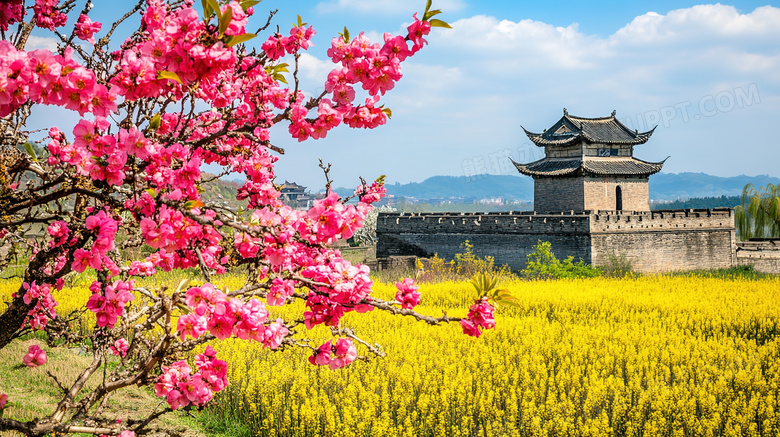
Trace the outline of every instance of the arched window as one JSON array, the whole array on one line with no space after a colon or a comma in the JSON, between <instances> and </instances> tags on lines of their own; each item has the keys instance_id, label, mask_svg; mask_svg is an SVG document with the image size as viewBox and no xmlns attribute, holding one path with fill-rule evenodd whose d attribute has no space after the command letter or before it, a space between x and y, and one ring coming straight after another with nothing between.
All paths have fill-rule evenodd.
<instances>
[{"instance_id":1,"label":"arched window","mask_svg":"<svg viewBox=\"0 0 780 437\"><path fill-rule=\"evenodd\" d=\"M622 190L620 186L616 186L616 210L620 211L623 209L622 194Z\"/></svg>"}]
</instances>

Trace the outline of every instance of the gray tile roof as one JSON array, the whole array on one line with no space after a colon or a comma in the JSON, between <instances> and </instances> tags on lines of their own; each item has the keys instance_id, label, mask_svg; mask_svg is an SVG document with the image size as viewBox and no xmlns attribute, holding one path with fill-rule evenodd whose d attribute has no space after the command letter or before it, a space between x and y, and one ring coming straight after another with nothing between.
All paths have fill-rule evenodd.
<instances>
[{"instance_id":1,"label":"gray tile roof","mask_svg":"<svg viewBox=\"0 0 780 437\"><path fill-rule=\"evenodd\" d=\"M580 175L592 175L601 176L610 175L633 176L649 176L660 171L665 161L655 163L643 161L632 157L588 158L554 159L546 158L527 164L522 164L512 161L519 172L525 175L537 177L571 176Z\"/></svg>"},{"instance_id":2,"label":"gray tile roof","mask_svg":"<svg viewBox=\"0 0 780 437\"><path fill-rule=\"evenodd\" d=\"M655 129L645 132L640 132L630 129L617 120L614 112L609 117L593 118L578 117L570 115L564 109L564 115L558 122L541 134L531 132L523 128L527 136L538 146L565 146L577 143L583 140L589 143L595 143L611 145L637 145L647 142Z\"/></svg>"}]
</instances>

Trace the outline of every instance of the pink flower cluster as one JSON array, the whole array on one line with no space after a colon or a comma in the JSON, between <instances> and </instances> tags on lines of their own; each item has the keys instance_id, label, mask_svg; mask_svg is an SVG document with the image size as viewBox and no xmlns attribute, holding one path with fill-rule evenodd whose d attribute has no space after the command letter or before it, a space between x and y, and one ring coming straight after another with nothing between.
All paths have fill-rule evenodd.
<instances>
[{"instance_id":1,"label":"pink flower cluster","mask_svg":"<svg viewBox=\"0 0 780 437\"><path fill-rule=\"evenodd\" d=\"M96 41L94 37L94 34L100 31L103 25L99 22L92 22L90 18L87 15L81 14L75 26L75 32L76 37L94 45Z\"/></svg>"},{"instance_id":2,"label":"pink flower cluster","mask_svg":"<svg viewBox=\"0 0 780 437\"><path fill-rule=\"evenodd\" d=\"M374 128L386 123L389 111L378 105L379 96L394 88L395 83L402 77L400 63L418 51L426 41L422 37L430 32L430 23L420 21L415 14L413 23L408 28L409 33L407 37L384 34L384 45L374 44L362 33L349 42L342 36L331 39L331 48L326 52L333 62L342 66L329 72L325 88L332 98L320 100L315 118L309 119L310 108L303 104L303 95L295 96L291 101L290 122L289 131L293 138L303 141L309 138L317 139L324 138L329 131L343 122L354 128ZM273 35L261 47L270 59L275 60L287 54L295 54L298 50L308 48L312 30L293 27L289 37L283 37L279 34ZM359 84L370 94L363 105L353 105L356 95L354 85ZM412 41L411 50L406 41Z\"/></svg>"},{"instance_id":3,"label":"pink flower cluster","mask_svg":"<svg viewBox=\"0 0 780 437\"><path fill-rule=\"evenodd\" d=\"M115 238L119 223L104 210L100 210L99 212L86 218L85 226L94 236L94 240L92 244L91 250L79 248L74 251L74 260L72 266L72 270L82 273L89 267L96 269L106 268L114 275L118 274L119 269L107 253L115 248Z\"/></svg>"},{"instance_id":4,"label":"pink flower cluster","mask_svg":"<svg viewBox=\"0 0 780 437\"><path fill-rule=\"evenodd\" d=\"M147 9L142 19L145 26L146 40L131 45L125 50L116 53L119 63L116 76L111 79L111 83L117 87L120 94L130 100L146 97L153 98L169 93L179 96L184 94L186 85L197 80L204 82L212 81L223 71L231 69L236 62L236 52L214 37L218 36L201 20L197 11L192 6L192 2L186 2L180 7L172 10L163 0L149 0ZM235 7L242 8L234 1L228 6L235 12L229 27L231 35L242 34L246 21L246 14L237 12ZM179 80L158 76L158 72L173 72Z\"/></svg>"},{"instance_id":5,"label":"pink flower cluster","mask_svg":"<svg viewBox=\"0 0 780 437\"><path fill-rule=\"evenodd\" d=\"M45 328L49 320L57 317L55 308L59 304L53 297L51 293L51 285L46 283L38 285L34 280L31 284L26 282L22 284L24 290L26 291L23 297L24 304L29 305L35 301L35 306L29 311L24 324L28 323L33 330L41 330Z\"/></svg>"},{"instance_id":6,"label":"pink flower cluster","mask_svg":"<svg viewBox=\"0 0 780 437\"><path fill-rule=\"evenodd\" d=\"M8 398L7 394L4 393L0 393L0 411L4 409L7 402Z\"/></svg>"},{"instance_id":7,"label":"pink flower cluster","mask_svg":"<svg viewBox=\"0 0 780 437\"><path fill-rule=\"evenodd\" d=\"M307 28L300 26L293 26L290 31L290 36L283 36L278 33L271 36L262 44L261 48L272 61L275 61L287 54L293 54L302 49L307 50L311 44L310 40L316 32L311 25Z\"/></svg>"},{"instance_id":8,"label":"pink flower cluster","mask_svg":"<svg viewBox=\"0 0 780 437\"><path fill-rule=\"evenodd\" d=\"M48 226L47 230L48 234L53 238L49 243L51 248L60 246L66 243L70 234L70 231L66 222L57 220L53 222Z\"/></svg>"},{"instance_id":9,"label":"pink flower cluster","mask_svg":"<svg viewBox=\"0 0 780 437\"><path fill-rule=\"evenodd\" d=\"M330 340L318 347L309 358L309 362L314 365L322 366L327 365L332 370L338 369L346 366L353 362L357 357L357 350L352 340L348 338L339 338L335 345Z\"/></svg>"},{"instance_id":10,"label":"pink flower cluster","mask_svg":"<svg viewBox=\"0 0 780 437\"><path fill-rule=\"evenodd\" d=\"M71 110L78 111L80 115L90 112L100 116L106 116L116 108L115 98L104 85L97 83L95 73L80 65L71 58L72 49L68 48L63 55L55 55L47 50L35 50L29 53L17 50L10 42L3 40L0 44L0 117L6 116L28 101L43 104L61 106Z\"/></svg>"},{"instance_id":11,"label":"pink flower cluster","mask_svg":"<svg viewBox=\"0 0 780 437\"><path fill-rule=\"evenodd\" d=\"M459 320L464 333L465 334L470 336L479 337L482 333L480 329L491 329L495 327L494 312L494 307L488 303L486 298L483 298L470 307L469 311L465 319Z\"/></svg>"},{"instance_id":12,"label":"pink flower cluster","mask_svg":"<svg viewBox=\"0 0 780 437\"><path fill-rule=\"evenodd\" d=\"M126 356L129 345L126 339L122 338L116 340L113 346L109 347L113 355L119 356L123 358Z\"/></svg>"},{"instance_id":13,"label":"pink flower cluster","mask_svg":"<svg viewBox=\"0 0 780 437\"><path fill-rule=\"evenodd\" d=\"M192 375L192 370L185 361L178 361L169 366L162 366L163 372L155 385L155 393L159 398L164 396L172 409L177 409L191 404L196 405L203 405L212 399L214 393L223 390L227 384L227 365L225 361L216 359L216 352L208 345L204 353L196 355L195 362L197 372Z\"/></svg>"},{"instance_id":14,"label":"pink flower cluster","mask_svg":"<svg viewBox=\"0 0 780 437\"><path fill-rule=\"evenodd\" d=\"M340 319L346 312L355 311L361 313L370 312L374 308L368 304L373 283L370 279L368 266L362 265L353 265L344 259L337 259L327 263L310 267L302 272L303 276L309 278L318 283L326 284L326 287L312 287L325 295L311 291L307 297L306 306L310 309L304 313L304 322L306 327L310 329L319 324L324 324L328 326L338 326Z\"/></svg>"},{"instance_id":15,"label":"pink flower cluster","mask_svg":"<svg viewBox=\"0 0 780 437\"><path fill-rule=\"evenodd\" d=\"M119 280L109 284L104 284L96 280L90 287L92 294L87 302L86 307L96 315L96 324L100 327L104 327L113 328L119 317L123 315L126 303L133 300L134 296L131 292L134 285L134 281L125 282Z\"/></svg>"},{"instance_id":16,"label":"pink flower cluster","mask_svg":"<svg viewBox=\"0 0 780 437\"><path fill-rule=\"evenodd\" d=\"M250 7L245 11L239 2L235 0L233 0L229 3L221 7L221 11L223 15L230 9L232 14L232 18L225 31L225 35L232 36L241 35L246 33L245 27L248 23L248 17L253 14L253 8Z\"/></svg>"},{"instance_id":17,"label":"pink flower cluster","mask_svg":"<svg viewBox=\"0 0 780 437\"><path fill-rule=\"evenodd\" d=\"M182 315L178 321L177 328L182 342L188 334L196 339L208 331L218 339L225 339L233 335L241 339L253 340L261 343L266 347L274 349L280 345L284 337L289 334L289 330L284 326L282 319L264 326L269 314L262 302L253 298L247 304L236 298L230 298L211 284L207 283L199 287L193 287L187 290L186 297L186 303L192 312Z\"/></svg>"},{"instance_id":18,"label":"pink flower cluster","mask_svg":"<svg viewBox=\"0 0 780 437\"><path fill-rule=\"evenodd\" d=\"M414 279L406 278L401 282L396 282L395 285L398 290L395 297L396 301L400 303L402 308L407 309L412 309L419 304L421 294L417 291L419 287L415 285Z\"/></svg>"},{"instance_id":19,"label":"pink flower cluster","mask_svg":"<svg viewBox=\"0 0 780 437\"><path fill-rule=\"evenodd\" d=\"M10 25L12 25L22 20L23 15L25 14L24 7L24 0L9 0L0 2L0 28L4 32L8 31Z\"/></svg>"},{"instance_id":20,"label":"pink flower cluster","mask_svg":"<svg viewBox=\"0 0 780 437\"><path fill-rule=\"evenodd\" d=\"M54 31L56 27L61 27L65 25L67 21L67 15L63 14L58 8L59 0L36 0L33 9L35 16L37 26Z\"/></svg>"},{"instance_id":21,"label":"pink flower cluster","mask_svg":"<svg viewBox=\"0 0 780 437\"><path fill-rule=\"evenodd\" d=\"M307 218L299 222L297 229L301 236L313 244L330 244L340 239L351 238L355 231L361 227L366 216L371 209L369 204L361 201L357 206L341 204L338 193L332 192L323 199L315 200L313 206L307 213Z\"/></svg>"},{"instance_id":22,"label":"pink flower cluster","mask_svg":"<svg viewBox=\"0 0 780 437\"><path fill-rule=\"evenodd\" d=\"M46 363L47 359L47 353L37 345L31 345L28 349L28 353L24 355L23 360L24 365L31 368L37 367Z\"/></svg>"},{"instance_id":23,"label":"pink flower cluster","mask_svg":"<svg viewBox=\"0 0 780 437\"><path fill-rule=\"evenodd\" d=\"M355 193L359 198L361 203L368 205L370 205L380 200L386 195L387 191L383 184L378 181L374 181L370 186L361 185L357 187Z\"/></svg>"}]
</instances>

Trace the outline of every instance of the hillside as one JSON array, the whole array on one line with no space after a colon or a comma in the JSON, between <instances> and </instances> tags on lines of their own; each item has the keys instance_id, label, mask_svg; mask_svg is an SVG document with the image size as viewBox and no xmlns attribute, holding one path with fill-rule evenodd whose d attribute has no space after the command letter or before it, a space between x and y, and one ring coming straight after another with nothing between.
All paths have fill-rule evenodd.
<instances>
[{"instance_id":1,"label":"hillside","mask_svg":"<svg viewBox=\"0 0 780 437\"><path fill-rule=\"evenodd\" d=\"M394 196L425 201L440 200L454 200L469 201L501 197L506 200L525 201L533 201L533 178L510 175L483 175L478 177L435 176L418 183L398 184L387 185L388 193ZM758 186L763 186L769 183L780 184L780 178L765 175L751 176L720 177L701 173L661 173L651 176L649 185L650 199L658 201L671 201L681 199L728 196L738 196L747 182ZM338 188L337 192L342 195L352 195L353 189Z\"/></svg>"}]
</instances>

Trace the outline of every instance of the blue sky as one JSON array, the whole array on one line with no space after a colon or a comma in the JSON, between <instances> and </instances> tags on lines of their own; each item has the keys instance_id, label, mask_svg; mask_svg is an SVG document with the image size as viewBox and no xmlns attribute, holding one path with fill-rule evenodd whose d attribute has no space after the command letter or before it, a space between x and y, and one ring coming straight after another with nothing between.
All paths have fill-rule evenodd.
<instances>
[{"instance_id":1,"label":"blue sky","mask_svg":"<svg viewBox=\"0 0 780 437\"><path fill-rule=\"evenodd\" d=\"M453 30L434 29L429 46L404 64L404 78L382 101L393 110L393 118L384 127L369 131L339 128L323 140L300 143L286 138L286 128L274 132L273 142L287 151L277 165L278 181L293 180L316 190L325 184L317 163L318 157L333 164L332 176L337 186L355 186L360 175L369 180L386 173L389 183L419 181L434 175L515 174L507 158L528 162L543 156L524 134L521 126L539 132L557 122L565 106L571 114L588 117L607 116L613 109L624 123L641 131L659 125L649 143L636 148L636 157L657 162L670 155L665 172L704 172L721 176L768 174L779 177L780 147L775 131L780 111L780 4L746 1L723 4L700 4L684 1L625 2L546 2L434 0L434 7L445 11L440 17L453 25ZM330 65L324 53L332 38L346 25L353 36L362 30L376 40L384 32L400 33L415 11L424 10L425 0L332 0L312 1L266 0L256 7L255 24L265 20L267 10L280 9L273 22L286 33L298 13L318 30L313 47L302 63L303 89L313 94L321 90Z\"/></svg>"}]
</instances>

